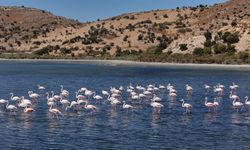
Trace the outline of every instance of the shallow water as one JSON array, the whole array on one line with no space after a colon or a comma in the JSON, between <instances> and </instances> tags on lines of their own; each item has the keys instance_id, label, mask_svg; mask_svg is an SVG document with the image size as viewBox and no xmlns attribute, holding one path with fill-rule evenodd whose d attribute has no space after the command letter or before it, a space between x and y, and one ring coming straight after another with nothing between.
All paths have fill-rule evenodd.
<instances>
[{"instance_id":1,"label":"shallow water","mask_svg":"<svg viewBox=\"0 0 250 150\"><path fill-rule=\"evenodd\" d=\"M0 114L0 141L1 149L84 149L164 149L168 148L175 149L249 149L250 131L250 109L244 108L244 110L239 112L234 111L231 107L231 102L228 97L229 90L228 87L233 81L240 85L238 94L243 100L246 95L250 96L250 72L231 71L198 69L176 69L164 67L115 66L66 62L16 62L2 61L0 64L0 79L1 83L0 98L8 99L10 91L18 95L28 97L27 91L32 90L36 91L36 85L41 84L45 86L47 91L54 90L58 95L61 84L72 93L82 87L86 87L100 94L101 90L109 90L110 86L116 87L123 86L127 86L130 82L134 85L139 84L145 86L149 84L164 84L173 83L178 91L177 101L168 99L166 90L155 93L163 99L164 107L159 114L155 113L149 104L148 99L139 104L131 101L125 93L123 99L136 108L132 111L125 111L121 107L113 108L107 103L97 104L93 102L98 108L97 112L92 113L85 111L76 112L72 111L67 112L63 112L63 116L57 119L48 112L48 108L45 96L42 96L34 106L36 110L33 114L24 114L21 109L15 114L3 110ZM215 96L213 92L205 96L203 86L206 83L212 85L219 83L226 85L225 95L221 101L221 105L217 113L210 113L204 105L204 97L207 96L211 99ZM191 114L185 114L180 101L181 98L185 98L194 107ZM194 89L194 95L187 99L184 84L190 84ZM74 94L70 94L70 99L73 100Z\"/></svg>"}]
</instances>

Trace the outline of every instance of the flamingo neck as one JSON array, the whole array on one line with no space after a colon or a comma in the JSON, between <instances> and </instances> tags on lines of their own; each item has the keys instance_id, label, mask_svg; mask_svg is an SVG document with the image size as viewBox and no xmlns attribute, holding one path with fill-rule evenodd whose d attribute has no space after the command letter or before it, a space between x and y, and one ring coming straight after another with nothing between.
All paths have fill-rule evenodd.
<instances>
[{"instance_id":1,"label":"flamingo neck","mask_svg":"<svg viewBox=\"0 0 250 150\"><path fill-rule=\"evenodd\" d=\"M49 93L45 93L47 94L47 99L49 99Z\"/></svg>"},{"instance_id":2,"label":"flamingo neck","mask_svg":"<svg viewBox=\"0 0 250 150\"><path fill-rule=\"evenodd\" d=\"M52 95L53 98L54 95L54 91L51 91Z\"/></svg>"},{"instance_id":3,"label":"flamingo neck","mask_svg":"<svg viewBox=\"0 0 250 150\"><path fill-rule=\"evenodd\" d=\"M7 101L6 108L9 106L9 101Z\"/></svg>"},{"instance_id":4,"label":"flamingo neck","mask_svg":"<svg viewBox=\"0 0 250 150\"><path fill-rule=\"evenodd\" d=\"M248 97L246 97L245 102L248 102Z\"/></svg>"},{"instance_id":5,"label":"flamingo neck","mask_svg":"<svg viewBox=\"0 0 250 150\"><path fill-rule=\"evenodd\" d=\"M12 93L10 93L11 97L11 100L13 98L14 94Z\"/></svg>"},{"instance_id":6,"label":"flamingo neck","mask_svg":"<svg viewBox=\"0 0 250 150\"><path fill-rule=\"evenodd\" d=\"M182 103L182 107L184 107L184 103L185 103L183 99Z\"/></svg>"}]
</instances>

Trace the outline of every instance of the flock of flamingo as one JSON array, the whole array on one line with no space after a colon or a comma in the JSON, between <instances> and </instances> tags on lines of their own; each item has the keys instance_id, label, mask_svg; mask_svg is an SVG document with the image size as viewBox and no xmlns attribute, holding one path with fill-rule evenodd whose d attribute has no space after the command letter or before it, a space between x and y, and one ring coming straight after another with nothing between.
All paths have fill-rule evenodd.
<instances>
[{"instance_id":1,"label":"flock of flamingo","mask_svg":"<svg viewBox=\"0 0 250 150\"><path fill-rule=\"evenodd\" d=\"M162 104L163 100L157 94L159 91L164 90L168 93L168 98L175 100L177 96L177 91L173 85L169 83L170 84L164 85L157 85L150 84L144 87L139 85L133 87L130 83L125 89L122 85L118 88L110 87L109 91L102 90L98 96L95 91L92 91L84 87L75 92L75 100L70 101L69 96L70 92L61 85L61 89L57 96L54 91L46 92L47 99L48 111L54 116L58 118L60 114L61 115L66 111L74 111L87 110L91 112L95 112L98 109L97 104L103 104L104 101L115 109L120 106L127 111L134 108L133 102L142 102L148 100L150 105L156 113L160 113L161 109L165 106ZM27 99L23 96L16 96L12 93L10 93L10 100L0 99L0 105L2 110L6 111L13 112L17 111L21 109L25 113L31 113L35 111L33 106L41 96L41 94L35 93L32 91L28 91L29 99ZM213 92L217 95L215 99L209 101L207 97L204 98L204 106L208 108L210 113L210 110L217 111L217 109L220 105L220 99L224 94L225 85L219 84L212 87L206 84L205 83L204 87L205 93ZM230 90L230 94L228 98L232 100L232 107L238 111L243 109L244 105L250 106L250 100L248 100L248 96L245 97L245 102L241 102L239 96L237 96L237 91L239 87L237 84L233 83L229 86ZM193 108L192 104L188 103L187 100L181 99L181 106L185 109L185 113L189 114ZM191 97L193 94L193 89L190 85L186 84L185 87L187 92L187 96ZM44 86L38 85L38 89L39 93L45 93L46 88ZM130 96L125 100L123 98L123 94L126 93ZM132 104L126 104L127 100Z\"/></svg>"}]
</instances>

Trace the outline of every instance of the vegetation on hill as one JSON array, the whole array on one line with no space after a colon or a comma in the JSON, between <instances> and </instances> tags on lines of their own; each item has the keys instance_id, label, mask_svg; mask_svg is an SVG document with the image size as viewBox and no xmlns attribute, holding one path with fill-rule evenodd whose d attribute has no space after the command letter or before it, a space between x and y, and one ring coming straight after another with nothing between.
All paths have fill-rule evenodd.
<instances>
[{"instance_id":1,"label":"vegetation on hill","mask_svg":"<svg viewBox=\"0 0 250 150\"><path fill-rule=\"evenodd\" d=\"M201 5L194 7L188 7L178 8L171 10L156 10L144 12L126 14L114 17L104 20L98 20L95 22L79 23L78 21L56 16L46 11L30 8L23 7L0 7L0 57L11 58L67 58L80 59L87 58L110 59L124 59L144 61L177 62L204 63L249 63L250 37L250 1L246 0L230 0L228 2L211 6Z\"/></svg>"}]
</instances>

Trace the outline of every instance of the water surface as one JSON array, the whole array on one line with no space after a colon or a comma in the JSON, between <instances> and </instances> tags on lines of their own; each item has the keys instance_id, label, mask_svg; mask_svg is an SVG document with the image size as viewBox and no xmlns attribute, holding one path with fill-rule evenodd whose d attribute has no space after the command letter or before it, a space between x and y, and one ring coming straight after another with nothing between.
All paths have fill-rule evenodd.
<instances>
[{"instance_id":1,"label":"water surface","mask_svg":"<svg viewBox=\"0 0 250 150\"><path fill-rule=\"evenodd\" d=\"M9 99L9 93L12 92L18 95L28 97L27 91L32 90L36 91L36 85L41 84L45 86L47 91L54 90L58 95L62 83L66 89L71 92L70 99L73 100L75 91L82 87L86 87L100 94L100 90L108 90L112 87L127 86L130 82L134 85L162 84L173 83L178 91L177 100L169 100L165 90L156 93L159 97L163 98L164 107L160 114L154 113L147 100L140 104L131 101L125 92L123 99L135 107L133 111L127 112L120 107L114 109L107 103L97 104L93 103L98 107L98 111L92 114L86 111L74 112L75 111L63 112L63 116L57 119L50 114L46 103L46 99L43 95L33 107L37 110L32 114L24 114L20 109L16 114L12 114L3 110L0 114L0 140L1 149L113 149L164 149L168 148L175 149L249 149L250 131L250 112L246 108L242 111L238 113L231 108L231 102L228 97L229 92L228 87L233 81L240 85L238 95L243 99L246 95L250 96L250 72L246 71L242 71L194 69L176 69L165 67L115 66L74 62L22 62L0 61L0 79L1 83L0 98ZM219 83L226 85L225 95L221 101L221 106L217 113L209 113L207 109L204 105L204 97L207 96L211 99L215 96L213 92L206 96L203 87L205 83L212 85ZM181 107L180 98L184 98L194 106L191 114L187 115ZM185 84L190 84L194 89L194 96L186 99Z\"/></svg>"}]
</instances>

